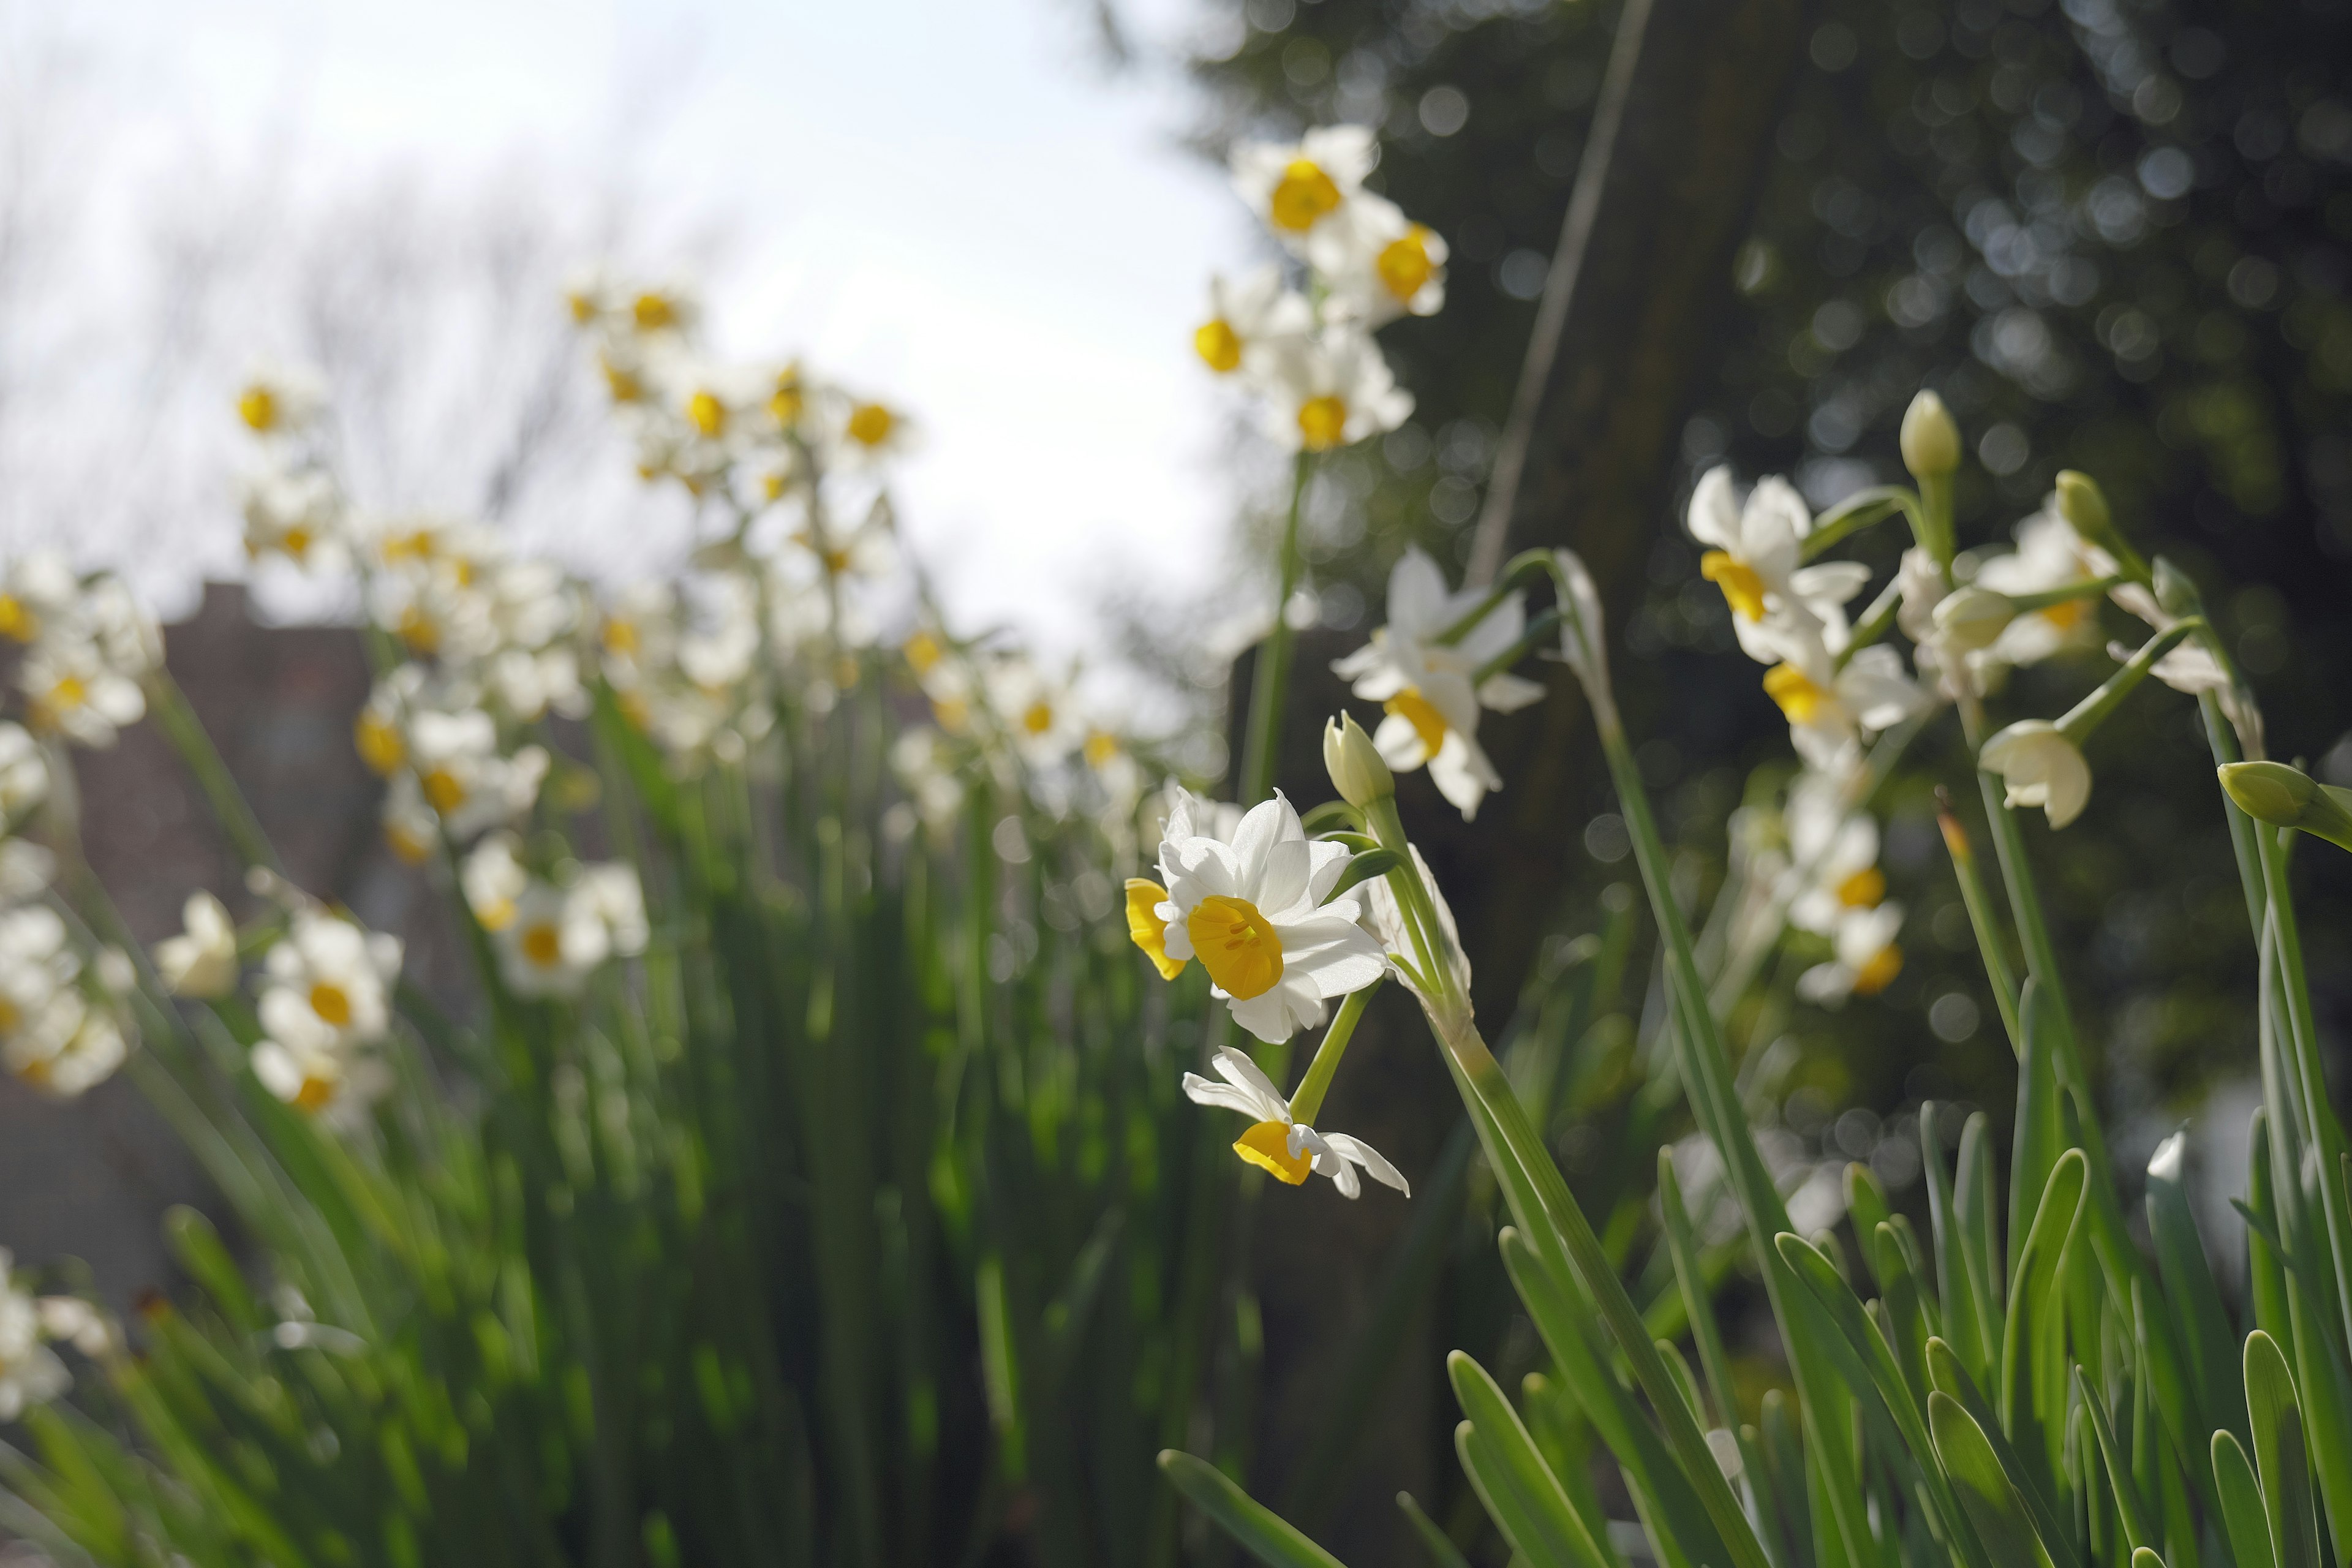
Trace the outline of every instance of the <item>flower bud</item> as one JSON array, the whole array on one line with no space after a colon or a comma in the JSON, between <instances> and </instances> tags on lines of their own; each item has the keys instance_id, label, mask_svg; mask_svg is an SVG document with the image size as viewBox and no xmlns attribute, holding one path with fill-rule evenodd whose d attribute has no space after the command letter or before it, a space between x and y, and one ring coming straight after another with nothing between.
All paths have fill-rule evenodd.
<instances>
[{"instance_id":1,"label":"flower bud","mask_svg":"<svg viewBox=\"0 0 2352 1568\"><path fill-rule=\"evenodd\" d=\"M1937 604L1932 616L1937 635L1948 644L1962 651L1976 651L1990 646L2016 616L2016 608L2007 595L1971 584L1961 587Z\"/></svg>"},{"instance_id":2,"label":"flower bud","mask_svg":"<svg viewBox=\"0 0 2352 1568\"><path fill-rule=\"evenodd\" d=\"M1959 431L1946 406L1937 393L1922 390L1906 410L1899 432L1899 447L1906 468L1918 479L1947 477L1958 469L1961 454Z\"/></svg>"},{"instance_id":3,"label":"flower bud","mask_svg":"<svg viewBox=\"0 0 2352 1568\"><path fill-rule=\"evenodd\" d=\"M2084 539L2102 544L2113 531L2112 514L2096 481L2077 470L2061 470L2054 481L2058 509L2071 526Z\"/></svg>"},{"instance_id":4,"label":"flower bud","mask_svg":"<svg viewBox=\"0 0 2352 1568\"><path fill-rule=\"evenodd\" d=\"M1367 732L1350 716L1343 716L1327 722L1323 742L1324 761L1334 787L1349 805L1361 810L1394 793L1392 773Z\"/></svg>"},{"instance_id":5,"label":"flower bud","mask_svg":"<svg viewBox=\"0 0 2352 1568\"><path fill-rule=\"evenodd\" d=\"M2239 807L2256 819L2276 826L2296 828L2352 850L2352 792L2323 785L2294 768L2275 762L2261 761L2224 764L2217 770L2223 788Z\"/></svg>"}]
</instances>

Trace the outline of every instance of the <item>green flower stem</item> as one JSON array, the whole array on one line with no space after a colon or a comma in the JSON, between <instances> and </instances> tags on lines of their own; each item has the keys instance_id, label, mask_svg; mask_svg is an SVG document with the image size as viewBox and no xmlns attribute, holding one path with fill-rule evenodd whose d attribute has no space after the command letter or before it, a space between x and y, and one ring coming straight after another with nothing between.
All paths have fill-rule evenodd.
<instances>
[{"instance_id":1,"label":"green flower stem","mask_svg":"<svg viewBox=\"0 0 2352 1568\"><path fill-rule=\"evenodd\" d=\"M1953 479L1949 474L1929 476L1918 479L1919 510L1912 515L1916 540L1929 551L1948 579L1955 552Z\"/></svg>"},{"instance_id":2,"label":"green flower stem","mask_svg":"<svg viewBox=\"0 0 2352 1568\"><path fill-rule=\"evenodd\" d=\"M1891 580L1872 603L1853 628L1847 645L1834 656L1834 668L1842 671L1858 652L1884 638L1896 623L1902 603L1901 578Z\"/></svg>"},{"instance_id":3,"label":"green flower stem","mask_svg":"<svg viewBox=\"0 0 2352 1568\"><path fill-rule=\"evenodd\" d=\"M1861 489L1822 515L1802 542L1801 557L1809 562L1853 534L1898 514L1913 518L1916 531L1919 502L1914 492L1901 487L1888 486Z\"/></svg>"},{"instance_id":4,"label":"green flower stem","mask_svg":"<svg viewBox=\"0 0 2352 1568\"><path fill-rule=\"evenodd\" d=\"M2011 1049L2021 1059L2023 1039L2018 1010L2018 985L1977 864L1974 849L1947 793L1938 785L1939 825Z\"/></svg>"},{"instance_id":5,"label":"green flower stem","mask_svg":"<svg viewBox=\"0 0 2352 1568\"><path fill-rule=\"evenodd\" d=\"M1377 980L1370 985L1347 995L1290 1102L1293 1120L1311 1126L1349 1045L1358 1023L1381 983Z\"/></svg>"},{"instance_id":6,"label":"green flower stem","mask_svg":"<svg viewBox=\"0 0 2352 1568\"><path fill-rule=\"evenodd\" d=\"M1295 637L1286 614L1301 573L1300 528L1304 498L1314 469L1314 454L1302 450L1295 460L1291 496L1278 551L1278 590L1272 628L1259 653L1253 674L1249 718L1236 802L1247 808L1268 795L1276 762L1286 690Z\"/></svg>"},{"instance_id":7,"label":"green flower stem","mask_svg":"<svg viewBox=\"0 0 2352 1568\"><path fill-rule=\"evenodd\" d=\"M2057 721L2057 729L2068 741L2079 746L2111 714L2147 677L2157 661L2205 623L2192 616L2151 637L2118 671Z\"/></svg>"},{"instance_id":8,"label":"green flower stem","mask_svg":"<svg viewBox=\"0 0 2352 1568\"><path fill-rule=\"evenodd\" d=\"M160 666L148 676L145 687L150 712L196 779L236 854L247 868L261 867L283 874L279 858L215 745L169 671Z\"/></svg>"}]
</instances>

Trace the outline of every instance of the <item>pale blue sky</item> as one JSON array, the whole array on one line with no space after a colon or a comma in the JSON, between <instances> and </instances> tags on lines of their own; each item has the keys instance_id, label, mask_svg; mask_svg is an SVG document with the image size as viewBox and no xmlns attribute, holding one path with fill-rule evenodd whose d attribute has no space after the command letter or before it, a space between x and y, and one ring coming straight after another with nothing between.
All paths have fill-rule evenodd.
<instances>
[{"instance_id":1,"label":"pale blue sky","mask_svg":"<svg viewBox=\"0 0 2352 1568\"><path fill-rule=\"evenodd\" d=\"M793 351L915 409L929 435L907 476L903 517L964 616L1021 621L1052 645L1076 642L1087 586L1111 574L1198 589L1217 574L1230 507L1219 398L1188 349L1208 270L1248 258L1248 228L1219 176L1174 145L1189 109L1168 49L1197 19L1191 0L1142 0L1125 8L1150 50L1137 70L1108 76L1090 58L1082 0L663 6L521 0L419 0L365 5L297 0L129 0L76 18L72 38L110 120L104 175L116 205L143 200L154 170L199 144L231 163L271 139L300 144L303 188L326 193L394 168L453 185L521 160L560 183L626 166L660 226L728 232L709 289L719 346L745 356ZM20 37L37 13L0 0L0 16Z\"/></svg>"}]
</instances>

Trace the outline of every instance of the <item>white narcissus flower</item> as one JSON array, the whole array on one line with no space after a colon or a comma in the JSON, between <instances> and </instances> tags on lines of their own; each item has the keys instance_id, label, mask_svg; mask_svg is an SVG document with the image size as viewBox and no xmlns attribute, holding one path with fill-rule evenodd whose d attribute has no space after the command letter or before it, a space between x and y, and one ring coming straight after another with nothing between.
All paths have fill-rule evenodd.
<instances>
[{"instance_id":1,"label":"white narcissus flower","mask_svg":"<svg viewBox=\"0 0 2352 1568\"><path fill-rule=\"evenodd\" d=\"M236 407L240 419L255 434L266 437L297 436L305 431L325 405L325 395L316 374L289 366L260 365L249 373L236 397Z\"/></svg>"},{"instance_id":2,"label":"white narcissus flower","mask_svg":"<svg viewBox=\"0 0 2352 1568\"><path fill-rule=\"evenodd\" d=\"M1194 349L1201 359L1214 373L1227 375L1260 364L1268 345L1306 337L1314 327L1314 311L1306 298L1287 287L1279 267L1268 265L1231 282L1218 274L1210 279L1211 319L1194 331Z\"/></svg>"},{"instance_id":3,"label":"white narcissus flower","mask_svg":"<svg viewBox=\"0 0 2352 1568\"><path fill-rule=\"evenodd\" d=\"M1244 1054L1227 1046L1220 1049L1213 1064L1222 1084L1188 1071L1182 1084L1186 1096L1197 1104L1234 1110L1252 1119L1252 1124L1233 1146L1238 1156L1291 1185L1302 1184L1311 1172L1328 1176L1345 1197L1356 1199L1361 1191L1357 1167L1410 1197L1409 1183L1396 1167L1364 1142L1346 1134L1324 1133L1293 1120L1288 1102L1261 1069Z\"/></svg>"},{"instance_id":4,"label":"white narcissus flower","mask_svg":"<svg viewBox=\"0 0 2352 1568\"><path fill-rule=\"evenodd\" d=\"M1485 599L1481 589L1449 590L1436 563L1416 546L1407 551L1391 570L1388 592L1388 621L1363 647L1333 664L1334 672L1350 680L1354 696L1381 702L1387 714L1372 739L1390 768L1407 772L1425 764L1442 794L1471 820L1486 792L1501 787L1501 778L1475 739L1480 709L1513 712L1542 696L1540 685L1505 671L1476 682L1478 669L1516 645L1524 631L1524 605L1517 594L1508 596L1454 644L1441 643L1441 637Z\"/></svg>"},{"instance_id":5,"label":"white narcissus flower","mask_svg":"<svg viewBox=\"0 0 2352 1568\"><path fill-rule=\"evenodd\" d=\"M1409 219L1392 202L1364 192L1350 201L1341 221L1320 226L1309 247L1314 266L1330 281L1334 308L1367 328L1376 328L1404 314L1430 317L1443 309L1448 247L1444 239L1428 227Z\"/></svg>"},{"instance_id":6,"label":"white narcissus flower","mask_svg":"<svg viewBox=\"0 0 2352 1568\"><path fill-rule=\"evenodd\" d=\"M70 620L80 595L80 583L64 552L52 549L35 550L8 563L0 575L0 635L26 645Z\"/></svg>"},{"instance_id":7,"label":"white narcissus flower","mask_svg":"<svg viewBox=\"0 0 2352 1568\"><path fill-rule=\"evenodd\" d=\"M1302 258L1312 260L1315 243L1330 226L1345 222L1349 207L1379 159L1379 149L1373 132L1360 125L1313 128L1297 143L1244 142L1235 145L1230 160L1234 187L1250 210L1268 225L1279 242Z\"/></svg>"},{"instance_id":8,"label":"white narcissus flower","mask_svg":"<svg viewBox=\"0 0 2352 1568\"><path fill-rule=\"evenodd\" d=\"M1363 908L1352 894L1323 902L1349 858L1343 845L1307 839L1296 812L1279 794L1244 815L1230 841L1199 831L1213 817L1208 807L1186 794L1176 804L1159 850L1165 888L1139 878L1127 884L1130 935L1169 978L1197 956L1211 977L1213 995L1228 1001L1236 1022L1261 1040L1276 1044L1324 1021L1328 1001L1374 984L1388 967L1377 943L1360 923Z\"/></svg>"},{"instance_id":9,"label":"white narcissus flower","mask_svg":"<svg viewBox=\"0 0 2352 1568\"><path fill-rule=\"evenodd\" d=\"M536 745L521 747L510 757L499 754L497 724L486 711L471 709L452 712L425 710L412 714L407 729L407 751L423 795L452 837L464 841L494 826L511 822L530 811L550 766L548 753Z\"/></svg>"},{"instance_id":10,"label":"white narcissus flower","mask_svg":"<svg viewBox=\"0 0 2352 1568\"><path fill-rule=\"evenodd\" d=\"M2020 524L2017 533L2018 549L1983 561L1971 579L1975 585L2012 597L2039 594L2113 575L2116 563L2107 552L2084 540L2053 505ZM2018 616L1988 647L1971 657L1971 666L2027 666L2067 649L2098 647L2097 595L2086 595Z\"/></svg>"},{"instance_id":11,"label":"white narcissus flower","mask_svg":"<svg viewBox=\"0 0 2352 1568\"><path fill-rule=\"evenodd\" d=\"M348 1131L364 1124L371 1107L391 1090L394 1079L389 1067L369 1052L338 1045L331 1034L315 1026L300 1026L287 1034L268 1037L256 1043L249 1057L256 1078L271 1095L329 1125Z\"/></svg>"},{"instance_id":12,"label":"white narcissus flower","mask_svg":"<svg viewBox=\"0 0 2352 1568\"><path fill-rule=\"evenodd\" d=\"M1872 995L1885 989L1899 973L1904 958L1895 940L1904 921L1903 905L1891 901L1849 911L1840 921L1832 937L1833 961L1810 968L1798 978L1798 994L1818 1005L1837 1006L1852 994Z\"/></svg>"},{"instance_id":13,"label":"white narcissus flower","mask_svg":"<svg viewBox=\"0 0 2352 1568\"><path fill-rule=\"evenodd\" d=\"M300 569L331 574L344 570L349 555L342 534L343 500L329 475L314 469L267 472L249 476L243 484L244 545L249 559L280 554Z\"/></svg>"},{"instance_id":14,"label":"white narcissus flower","mask_svg":"<svg viewBox=\"0 0 2352 1568\"><path fill-rule=\"evenodd\" d=\"M511 916L492 931L504 981L519 995L536 998L577 996L596 967L610 957L642 952L648 935L640 888L634 869L619 863L584 868L569 888L534 879L514 899Z\"/></svg>"},{"instance_id":15,"label":"white narcissus flower","mask_svg":"<svg viewBox=\"0 0 2352 1568\"><path fill-rule=\"evenodd\" d=\"M75 635L42 638L26 654L17 681L27 696L27 714L35 726L85 746L102 749L112 746L119 731L144 717L144 696L136 679L113 669L97 643Z\"/></svg>"},{"instance_id":16,"label":"white narcissus flower","mask_svg":"<svg viewBox=\"0 0 2352 1568\"><path fill-rule=\"evenodd\" d=\"M2092 774L2079 747L2053 722L2030 719L2012 723L1985 742L1979 752L1979 767L2001 776L2006 789L2005 803L2011 808L2042 806L2053 829L2065 827L2081 814L2092 788Z\"/></svg>"},{"instance_id":17,"label":"white narcissus flower","mask_svg":"<svg viewBox=\"0 0 2352 1568\"><path fill-rule=\"evenodd\" d=\"M1927 710L1933 699L1908 676L1899 653L1882 643L1860 649L1841 668L1818 640L1803 646L1791 641L1789 658L1765 673L1763 686L1790 723L1792 743L1811 768L1825 771L1858 740L1890 728Z\"/></svg>"},{"instance_id":18,"label":"white narcissus flower","mask_svg":"<svg viewBox=\"0 0 2352 1568\"><path fill-rule=\"evenodd\" d=\"M66 992L59 998L72 1005L59 1011L74 1018L73 1027L61 1033L38 1032L12 1037L4 1047L11 1070L48 1095L60 1099L73 1099L110 1078L127 1058L130 1043L120 1020L108 1008L89 1006L77 993Z\"/></svg>"},{"instance_id":19,"label":"white narcissus flower","mask_svg":"<svg viewBox=\"0 0 2352 1568\"><path fill-rule=\"evenodd\" d=\"M240 973L236 926L224 904L206 890L192 893L184 906L184 931L159 942L154 950L154 963L165 985L175 995L209 999L225 994L236 985Z\"/></svg>"},{"instance_id":20,"label":"white narcissus flower","mask_svg":"<svg viewBox=\"0 0 2352 1568\"><path fill-rule=\"evenodd\" d=\"M1735 633L1743 650L1759 662L1771 664L1790 658L1790 647L1820 643L1832 655L1844 647L1849 631L1843 607L1869 580L1867 568L1854 562L1802 566L1802 543L1812 529L1812 517L1801 496L1783 479L1771 476L1759 481L1742 504L1736 496L1728 467L1716 467L1702 477L1691 498L1685 521L1688 533L1708 548L1701 558L1701 574L1719 586L1732 612Z\"/></svg>"},{"instance_id":21,"label":"white narcissus flower","mask_svg":"<svg viewBox=\"0 0 2352 1568\"><path fill-rule=\"evenodd\" d=\"M0 816L12 824L47 797L50 784L47 761L37 740L21 725L0 721Z\"/></svg>"},{"instance_id":22,"label":"white narcissus flower","mask_svg":"<svg viewBox=\"0 0 2352 1568\"><path fill-rule=\"evenodd\" d=\"M1024 762L1034 770L1049 769L1067 759L1082 743L1087 731L1066 683L1051 678L1026 657L1015 657L993 666L987 674L986 686L991 704Z\"/></svg>"},{"instance_id":23,"label":"white narcissus flower","mask_svg":"<svg viewBox=\"0 0 2352 1568\"><path fill-rule=\"evenodd\" d=\"M515 920L518 900L531 883L530 874L520 858L520 843L513 834L502 830L485 837L460 864L459 887L475 919L485 930L494 932L503 930Z\"/></svg>"},{"instance_id":24,"label":"white narcissus flower","mask_svg":"<svg viewBox=\"0 0 2352 1568\"><path fill-rule=\"evenodd\" d=\"M1337 325L1305 338L1275 342L1265 353L1266 434L1286 450L1328 451L1396 428L1411 416L1414 399L1399 387L1377 343L1365 331Z\"/></svg>"},{"instance_id":25,"label":"white narcissus flower","mask_svg":"<svg viewBox=\"0 0 2352 1568\"><path fill-rule=\"evenodd\" d=\"M391 992L399 975L404 947L396 936L366 931L346 919L307 909L294 915L286 936L269 949L265 961L266 981L257 1008L261 1024L269 1034L290 1047L308 1047L316 1040L331 1049L366 1044L381 1038L389 1028Z\"/></svg>"}]
</instances>

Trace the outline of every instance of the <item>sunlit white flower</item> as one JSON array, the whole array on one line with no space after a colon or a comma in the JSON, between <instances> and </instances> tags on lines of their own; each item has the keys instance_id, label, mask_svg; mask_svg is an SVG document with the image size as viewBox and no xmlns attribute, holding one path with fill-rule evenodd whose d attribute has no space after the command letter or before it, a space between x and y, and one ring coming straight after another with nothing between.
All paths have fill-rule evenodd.
<instances>
[{"instance_id":1,"label":"sunlit white flower","mask_svg":"<svg viewBox=\"0 0 2352 1568\"><path fill-rule=\"evenodd\" d=\"M1979 767L2001 776L2006 789L2005 804L2011 807L2042 807L2052 828L2063 828L2079 816L2092 789L2092 774L2079 747L2053 722L2029 719L2013 723L1987 740L1979 751Z\"/></svg>"},{"instance_id":2,"label":"sunlit white flower","mask_svg":"<svg viewBox=\"0 0 2352 1568\"><path fill-rule=\"evenodd\" d=\"M184 932L163 940L154 948L154 963L164 985L175 994L205 999L224 994L235 987L240 973L236 926L225 906L209 892L200 890L190 895L184 908Z\"/></svg>"},{"instance_id":3,"label":"sunlit white flower","mask_svg":"<svg viewBox=\"0 0 2352 1568\"><path fill-rule=\"evenodd\" d=\"M1443 238L1424 226L1411 220L1392 203L1370 193L1360 193L1349 202L1340 221L1319 226L1309 247L1315 267L1328 279L1336 310L1370 329L1403 315L1430 316L1443 309L1448 247Z\"/></svg>"},{"instance_id":4,"label":"sunlit white flower","mask_svg":"<svg viewBox=\"0 0 2352 1568\"><path fill-rule=\"evenodd\" d=\"M1379 148L1372 131L1360 125L1313 128L1297 143L1244 142L1235 145L1230 159L1234 186L1248 208L1268 225L1279 241L1303 258L1310 258L1310 246L1328 226L1344 220L1348 206L1378 161Z\"/></svg>"},{"instance_id":5,"label":"sunlit white flower","mask_svg":"<svg viewBox=\"0 0 2352 1568\"><path fill-rule=\"evenodd\" d=\"M367 1044L382 1037L389 1028L391 993L400 973L404 944L391 934L366 931L347 920L310 909L295 913L286 936L269 949L265 961L265 982L257 1010L264 1029L290 1047L305 1047L319 1040L322 1050Z\"/></svg>"},{"instance_id":6,"label":"sunlit white flower","mask_svg":"<svg viewBox=\"0 0 2352 1568\"><path fill-rule=\"evenodd\" d=\"M47 797L50 783L47 760L37 740L22 725L0 721L0 818L13 824Z\"/></svg>"},{"instance_id":7,"label":"sunlit white flower","mask_svg":"<svg viewBox=\"0 0 2352 1568\"><path fill-rule=\"evenodd\" d=\"M1843 607L1869 580L1867 568L1856 563L1835 562L1802 566L1802 543L1812 529L1811 513L1795 489L1778 477L1761 479L1742 503L1736 498L1729 468L1718 466L1701 477L1686 510L1686 530L1696 542L1711 547L1701 557L1701 574L1719 586L1732 612L1734 630L1743 650L1759 662L1772 664L1790 659L1791 647L1818 643L1832 655L1843 649L1849 633Z\"/></svg>"},{"instance_id":8,"label":"sunlit white flower","mask_svg":"<svg viewBox=\"0 0 2352 1568\"><path fill-rule=\"evenodd\" d=\"M1388 587L1388 620L1363 647L1333 664L1334 672L1350 680L1354 696L1381 702L1387 716L1373 735L1374 743L1391 768L1408 771L1426 764L1440 792L1470 820L1486 793L1503 783L1475 738L1480 709L1512 712L1542 696L1541 686L1506 671L1478 679L1482 667L1514 647L1524 632L1524 605L1518 595L1510 595L1452 644L1442 639L1486 597L1481 589L1449 591L1437 563L1416 546L1408 550L1392 569Z\"/></svg>"},{"instance_id":9,"label":"sunlit white flower","mask_svg":"<svg viewBox=\"0 0 2352 1568\"><path fill-rule=\"evenodd\" d=\"M1410 1185L1398 1169L1367 1144L1347 1134L1324 1133L1293 1120L1289 1104L1262 1070L1243 1052L1226 1046L1218 1051L1213 1066L1223 1083L1189 1072L1183 1078L1183 1090L1195 1103L1236 1111L1251 1119L1253 1123L1232 1147L1244 1162L1265 1170L1287 1184L1302 1184L1311 1172L1329 1177L1343 1195L1354 1200L1361 1192L1357 1168L1409 1196Z\"/></svg>"},{"instance_id":10,"label":"sunlit white flower","mask_svg":"<svg viewBox=\"0 0 2352 1568\"><path fill-rule=\"evenodd\" d=\"M1815 1004L1835 1006L1853 994L1871 995L1884 990L1900 972L1904 956L1895 941L1905 918L1902 904L1891 901L1847 911L1839 921L1832 937L1833 961L1810 968L1797 979L1798 994Z\"/></svg>"},{"instance_id":11,"label":"sunlit white flower","mask_svg":"<svg viewBox=\"0 0 2352 1568\"><path fill-rule=\"evenodd\" d=\"M1194 348L1202 361L1220 375L1261 366L1266 351L1273 344L1307 336L1314 327L1314 311L1306 298L1288 287L1279 267L1268 265L1233 281L1213 274L1210 281L1211 319L1194 331Z\"/></svg>"},{"instance_id":12,"label":"sunlit white flower","mask_svg":"<svg viewBox=\"0 0 2352 1568\"><path fill-rule=\"evenodd\" d=\"M1410 416L1414 404L1411 395L1400 389L1377 343L1365 332L1349 327L1331 327L1307 337L1270 343L1265 357L1264 390L1268 399L1264 426L1271 438L1288 450L1328 451L1395 428Z\"/></svg>"},{"instance_id":13,"label":"sunlit white flower","mask_svg":"<svg viewBox=\"0 0 2352 1568\"><path fill-rule=\"evenodd\" d=\"M1130 935L1169 978L1197 956L1209 973L1214 995L1229 1001L1235 1020L1260 1039L1275 1044L1324 1021L1327 1001L1372 984L1387 969L1377 942L1360 924L1362 905L1351 895L1323 901L1345 868L1349 852L1339 844L1307 840L1296 811L1279 795L1244 815L1230 842L1201 831L1212 815L1187 793L1173 809L1158 856L1165 888L1139 878L1127 885Z\"/></svg>"},{"instance_id":14,"label":"sunlit white flower","mask_svg":"<svg viewBox=\"0 0 2352 1568\"><path fill-rule=\"evenodd\" d=\"M493 933L513 923L519 900L530 885L531 875L520 858L520 843L512 833L502 830L487 835L462 860L459 875L460 889L478 924Z\"/></svg>"},{"instance_id":15,"label":"sunlit white flower","mask_svg":"<svg viewBox=\"0 0 2352 1568\"><path fill-rule=\"evenodd\" d=\"M1971 579L1976 585L2013 597L2043 593L2113 575L2116 566L2110 554L2082 538L2053 505L2021 523L2017 531L2018 549L1984 560ZM2071 648L2098 647L2097 595L2086 595L2018 616L1986 649L1971 658L1972 665L2028 666Z\"/></svg>"}]
</instances>

